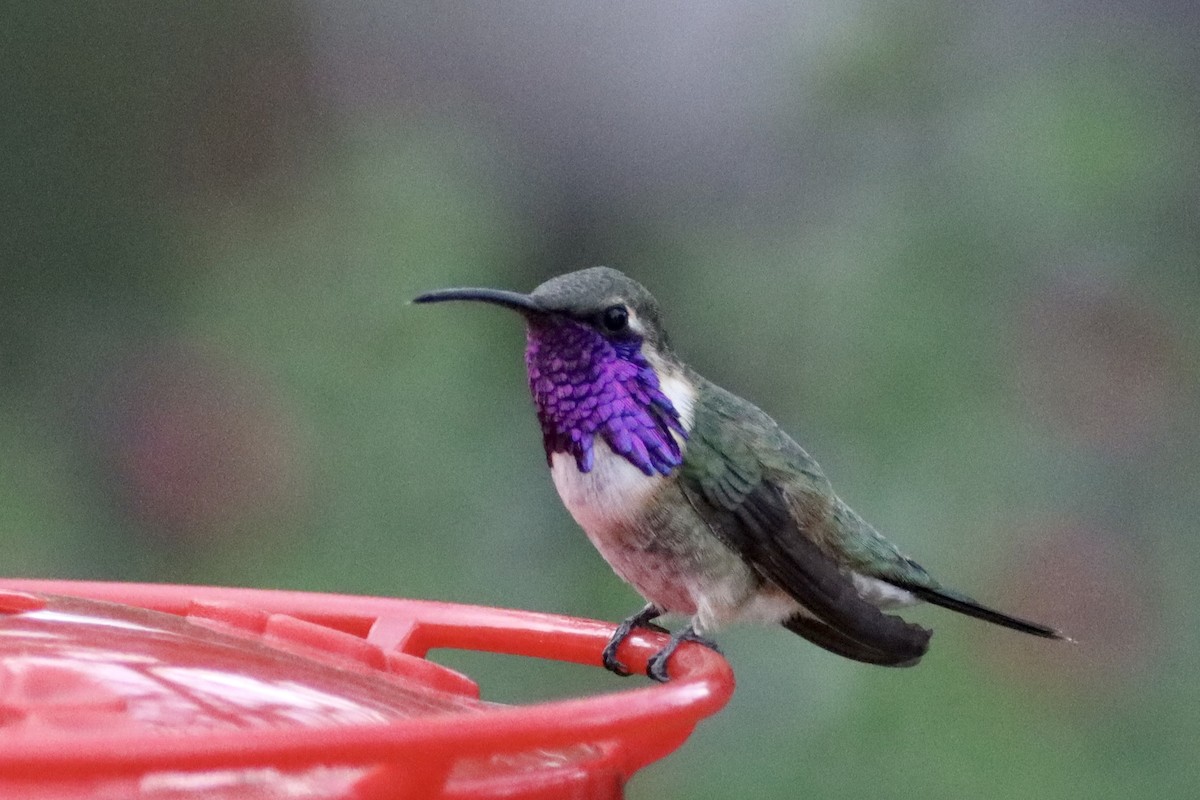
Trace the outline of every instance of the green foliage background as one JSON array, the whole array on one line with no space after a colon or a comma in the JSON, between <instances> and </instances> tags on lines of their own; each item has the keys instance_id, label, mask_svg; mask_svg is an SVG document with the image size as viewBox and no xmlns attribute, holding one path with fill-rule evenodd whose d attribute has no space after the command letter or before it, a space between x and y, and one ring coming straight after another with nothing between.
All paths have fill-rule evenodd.
<instances>
[{"instance_id":1,"label":"green foliage background","mask_svg":"<svg viewBox=\"0 0 1200 800\"><path fill-rule=\"evenodd\" d=\"M1187 4L880 4L829 9L768 3L610 9L554 4L270 3L20 5L9 10L0 49L6 116L0 127L0 539L6 575L212 583L422 597L618 620L638 606L561 508L547 475L525 386L518 321L485 308L408 306L416 292L455 284L527 289L561 271L602 263L624 269L658 294L678 349L702 372L766 408L821 461L844 497L935 573L996 604L1059 624L1080 640L1073 648L1032 641L933 610L912 612L939 632L920 669L890 672L843 662L779 631L736 629L721 636L740 683L730 707L630 786L630 797L1186 797L1200 792L1200 639L1197 355L1200 351L1200 105L1200 17ZM517 702L624 686L601 671L446 652L443 659L478 676L488 697Z\"/></svg>"}]
</instances>

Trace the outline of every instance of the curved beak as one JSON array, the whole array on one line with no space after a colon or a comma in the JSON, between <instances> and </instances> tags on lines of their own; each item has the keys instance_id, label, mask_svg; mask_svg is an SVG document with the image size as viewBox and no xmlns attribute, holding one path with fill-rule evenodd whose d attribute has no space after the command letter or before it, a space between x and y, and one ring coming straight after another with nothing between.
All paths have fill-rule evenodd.
<instances>
[{"instance_id":1,"label":"curved beak","mask_svg":"<svg viewBox=\"0 0 1200 800\"><path fill-rule=\"evenodd\" d=\"M527 316L547 314L547 310L542 307L529 295L502 290L483 288L451 288L424 293L414 298L413 303L428 303L450 301L472 301L488 303L505 307Z\"/></svg>"}]
</instances>

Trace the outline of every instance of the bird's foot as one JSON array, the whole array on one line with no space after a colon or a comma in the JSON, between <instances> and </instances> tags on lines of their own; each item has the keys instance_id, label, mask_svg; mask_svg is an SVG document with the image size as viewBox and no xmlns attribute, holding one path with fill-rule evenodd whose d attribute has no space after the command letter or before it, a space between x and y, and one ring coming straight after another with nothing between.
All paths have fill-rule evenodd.
<instances>
[{"instance_id":1,"label":"bird's foot","mask_svg":"<svg viewBox=\"0 0 1200 800\"><path fill-rule=\"evenodd\" d=\"M666 646L649 659L646 671L647 676L658 682L664 683L668 681L669 677L667 668L669 660L679 645L685 642L691 642L705 646L718 654L722 653L720 647L713 641L698 634L691 625L674 634Z\"/></svg>"},{"instance_id":2,"label":"bird's foot","mask_svg":"<svg viewBox=\"0 0 1200 800\"><path fill-rule=\"evenodd\" d=\"M631 672L626 665L616 658L616 654L622 642L632 633L635 628L645 628L662 633L669 633L666 629L651 622L663 612L653 604L648 604L639 612L623 620L610 638L602 653L602 664L608 670L620 676L629 676Z\"/></svg>"}]
</instances>

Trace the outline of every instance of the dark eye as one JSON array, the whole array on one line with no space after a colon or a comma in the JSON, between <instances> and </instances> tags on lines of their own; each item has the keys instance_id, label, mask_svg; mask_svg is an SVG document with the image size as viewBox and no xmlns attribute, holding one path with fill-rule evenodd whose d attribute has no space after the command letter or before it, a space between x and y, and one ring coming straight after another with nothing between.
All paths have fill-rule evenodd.
<instances>
[{"instance_id":1,"label":"dark eye","mask_svg":"<svg viewBox=\"0 0 1200 800\"><path fill-rule=\"evenodd\" d=\"M625 306L619 304L608 307L602 312L601 321L604 328L610 332L616 333L625 330L628 324L628 312Z\"/></svg>"}]
</instances>

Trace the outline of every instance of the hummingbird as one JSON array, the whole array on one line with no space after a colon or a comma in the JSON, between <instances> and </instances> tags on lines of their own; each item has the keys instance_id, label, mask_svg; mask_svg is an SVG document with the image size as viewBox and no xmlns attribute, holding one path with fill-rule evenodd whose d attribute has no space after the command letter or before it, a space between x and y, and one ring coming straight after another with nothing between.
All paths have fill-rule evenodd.
<instances>
[{"instance_id":1,"label":"hummingbird","mask_svg":"<svg viewBox=\"0 0 1200 800\"><path fill-rule=\"evenodd\" d=\"M420 294L413 302L474 301L500 306L521 314L526 326L525 364L551 478L564 505L612 569L647 601L643 608L620 623L601 654L602 666L619 675L631 674L617 654L621 643L638 627L669 633L653 622L664 614L690 618L647 663L647 676L666 682L670 657L684 641L720 650L710 635L728 623L752 621L776 624L835 654L869 664L893 667L914 666L927 651L932 631L886 611L923 601L1021 632L1051 639L1067 638L1053 628L997 611L945 586L886 539L836 495L817 462L760 408L705 379L676 355L664 330L660 306L645 287L613 268L593 267L550 278L528 294L487 288L452 288Z\"/></svg>"}]
</instances>

